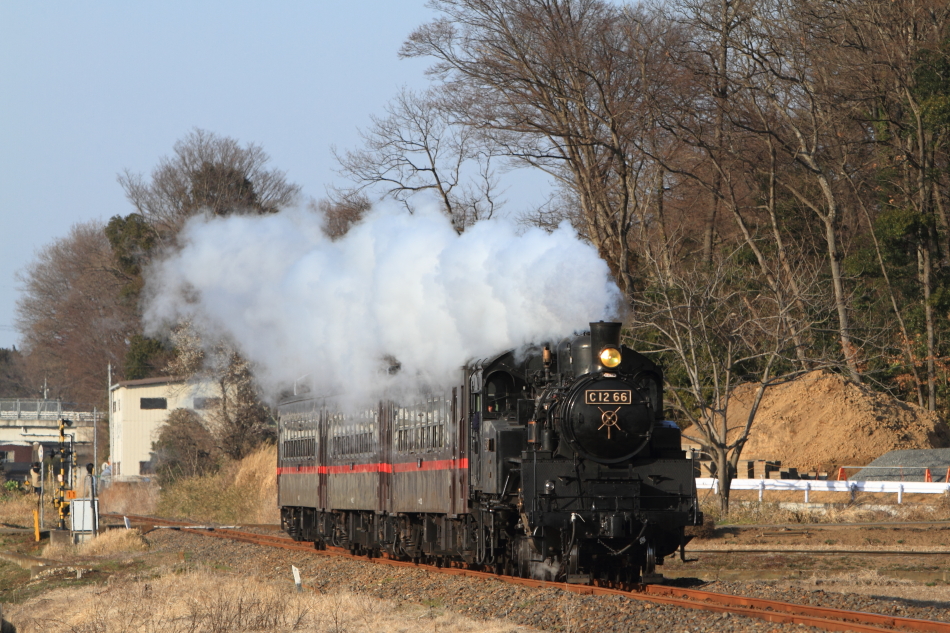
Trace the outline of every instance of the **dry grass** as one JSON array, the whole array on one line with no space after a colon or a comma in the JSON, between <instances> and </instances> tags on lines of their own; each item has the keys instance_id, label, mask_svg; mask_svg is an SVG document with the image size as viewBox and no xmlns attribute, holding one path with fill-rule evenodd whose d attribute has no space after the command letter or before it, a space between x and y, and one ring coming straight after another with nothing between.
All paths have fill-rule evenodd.
<instances>
[{"instance_id":1,"label":"dry grass","mask_svg":"<svg viewBox=\"0 0 950 633\"><path fill-rule=\"evenodd\" d=\"M222 523L279 523L276 488L276 446L267 445L240 461L226 464L219 472L201 477L180 480L163 490L156 511L163 516Z\"/></svg>"},{"instance_id":2,"label":"dry grass","mask_svg":"<svg viewBox=\"0 0 950 633\"><path fill-rule=\"evenodd\" d=\"M248 456L239 463L234 482L236 487L247 492L253 505L253 510L249 510L250 517L245 522L264 523L279 523L280 517L277 505L277 445L267 445Z\"/></svg>"},{"instance_id":3,"label":"dry grass","mask_svg":"<svg viewBox=\"0 0 950 633\"><path fill-rule=\"evenodd\" d=\"M154 515L158 503L160 490L156 482L152 481L140 483L115 483L102 489L99 496L100 512L119 514Z\"/></svg>"},{"instance_id":4,"label":"dry grass","mask_svg":"<svg viewBox=\"0 0 950 633\"><path fill-rule=\"evenodd\" d=\"M152 483L116 483L99 491L99 502L100 512L123 514L154 514L159 495L158 485ZM33 510L37 508L37 496L30 492L14 492L12 493L0 493L0 526L26 528L33 527ZM52 496L48 489L45 498L44 527L55 527L58 517L58 512L52 504ZM86 493L81 485L77 490L77 495L81 497Z\"/></svg>"},{"instance_id":5,"label":"dry grass","mask_svg":"<svg viewBox=\"0 0 950 633\"><path fill-rule=\"evenodd\" d=\"M376 631L383 633L404 633L429 630L445 633L511 633L530 630L503 621L477 622L443 610L416 606L403 606L390 602L347 593L330 594L296 593L291 583L280 585L252 579L241 579L230 576L197 573L186 575L173 575L151 580L61 589L24 603L8 606L4 616L17 627L18 633L38 633L55 630L70 633L239 633L258 631L279 633L304 630L325 633Z\"/></svg>"},{"instance_id":6,"label":"dry grass","mask_svg":"<svg viewBox=\"0 0 950 633\"><path fill-rule=\"evenodd\" d=\"M139 529L117 529L107 531L90 540L78 545L73 545L66 543L49 543L43 550L42 557L57 560L66 560L89 556L108 556L121 553L138 552L143 552L148 549L148 545Z\"/></svg>"},{"instance_id":7,"label":"dry grass","mask_svg":"<svg viewBox=\"0 0 950 633\"><path fill-rule=\"evenodd\" d=\"M37 508L37 496L32 493L13 492L9 493L0 493L0 527L29 528L34 526L33 510ZM52 514L48 509L46 513L47 519Z\"/></svg>"}]
</instances>

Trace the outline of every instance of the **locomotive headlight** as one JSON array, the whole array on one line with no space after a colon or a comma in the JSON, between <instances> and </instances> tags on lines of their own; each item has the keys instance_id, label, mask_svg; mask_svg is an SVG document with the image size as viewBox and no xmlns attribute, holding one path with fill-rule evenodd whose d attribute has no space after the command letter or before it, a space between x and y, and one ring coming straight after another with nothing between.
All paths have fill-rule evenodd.
<instances>
[{"instance_id":1,"label":"locomotive headlight","mask_svg":"<svg viewBox=\"0 0 950 633\"><path fill-rule=\"evenodd\" d=\"M610 368L615 368L620 364L622 359L620 350L613 347L606 347L600 353L599 358L603 366Z\"/></svg>"},{"instance_id":2,"label":"locomotive headlight","mask_svg":"<svg viewBox=\"0 0 950 633\"><path fill-rule=\"evenodd\" d=\"M555 489L555 482L552 480L547 480L544 485L545 494L552 494Z\"/></svg>"}]
</instances>

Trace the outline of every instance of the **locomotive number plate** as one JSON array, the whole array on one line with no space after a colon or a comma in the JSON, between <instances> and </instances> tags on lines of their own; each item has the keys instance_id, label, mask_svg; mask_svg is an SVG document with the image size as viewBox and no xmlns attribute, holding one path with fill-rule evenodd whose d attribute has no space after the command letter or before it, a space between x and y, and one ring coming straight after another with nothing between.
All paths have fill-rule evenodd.
<instances>
[{"instance_id":1,"label":"locomotive number plate","mask_svg":"<svg viewBox=\"0 0 950 633\"><path fill-rule=\"evenodd\" d=\"M631 404L632 400L632 394L631 390L587 390L585 393L585 404Z\"/></svg>"}]
</instances>

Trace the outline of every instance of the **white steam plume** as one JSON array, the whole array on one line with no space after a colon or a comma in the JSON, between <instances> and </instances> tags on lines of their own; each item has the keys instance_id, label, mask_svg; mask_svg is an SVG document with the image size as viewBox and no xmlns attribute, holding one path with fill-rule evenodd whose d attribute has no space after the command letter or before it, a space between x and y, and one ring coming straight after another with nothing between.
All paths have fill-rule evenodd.
<instances>
[{"instance_id":1,"label":"white steam plume","mask_svg":"<svg viewBox=\"0 0 950 633\"><path fill-rule=\"evenodd\" d=\"M320 217L300 211L270 215L191 220L180 235L181 251L153 266L147 273L146 323L153 334L187 318L208 339L227 337L255 366L255 375L270 393L307 373L320 393L345 393L358 400L415 391L421 383L432 387L453 385L464 362L534 342L559 338L586 327L589 321L613 317L621 296L603 260L566 224L549 234L535 228L519 236L510 222L495 220L480 222L459 236L440 212L422 209L412 215L392 209L376 210L335 243L322 235ZM398 360L402 370L390 376L388 356Z\"/></svg>"}]
</instances>

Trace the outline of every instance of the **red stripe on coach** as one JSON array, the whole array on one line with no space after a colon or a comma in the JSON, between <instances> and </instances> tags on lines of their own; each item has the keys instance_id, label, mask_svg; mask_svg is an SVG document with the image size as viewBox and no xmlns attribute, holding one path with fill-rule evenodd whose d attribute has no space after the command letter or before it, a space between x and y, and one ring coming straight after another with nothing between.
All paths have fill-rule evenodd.
<instances>
[{"instance_id":1,"label":"red stripe on coach","mask_svg":"<svg viewBox=\"0 0 950 633\"><path fill-rule=\"evenodd\" d=\"M394 473L421 471L468 469L468 458L461 459L443 460L419 460L411 462L396 463L392 465Z\"/></svg>"},{"instance_id":2,"label":"red stripe on coach","mask_svg":"<svg viewBox=\"0 0 950 633\"><path fill-rule=\"evenodd\" d=\"M359 464L324 466L300 466L278 467L276 472L280 475L307 474L387 473L399 473L419 471L431 471L461 469L468 469L469 465L467 458L446 460L420 460L392 464L384 463Z\"/></svg>"}]
</instances>

